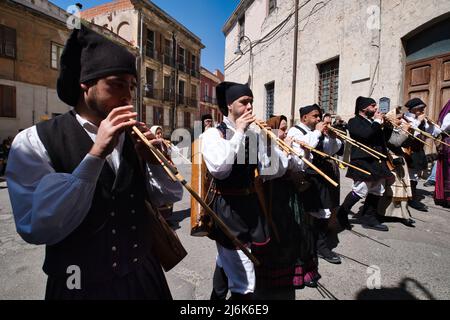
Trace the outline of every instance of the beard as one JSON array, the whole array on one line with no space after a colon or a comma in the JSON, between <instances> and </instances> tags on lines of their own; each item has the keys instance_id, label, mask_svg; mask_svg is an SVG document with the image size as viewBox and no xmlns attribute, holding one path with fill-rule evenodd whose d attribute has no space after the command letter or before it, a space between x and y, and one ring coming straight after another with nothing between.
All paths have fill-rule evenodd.
<instances>
[{"instance_id":1,"label":"beard","mask_svg":"<svg viewBox=\"0 0 450 320\"><path fill-rule=\"evenodd\" d=\"M367 118L371 118L375 115L375 111L366 111L365 114L367 117Z\"/></svg>"},{"instance_id":2,"label":"beard","mask_svg":"<svg viewBox=\"0 0 450 320\"><path fill-rule=\"evenodd\" d=\"M108 115L104 108L101 107L100 104L97 94L96 87L94 87L92 91L92 99L87 100L86 103L87 107L98 117L105 120Z\"/></svg>"}]
</instances>

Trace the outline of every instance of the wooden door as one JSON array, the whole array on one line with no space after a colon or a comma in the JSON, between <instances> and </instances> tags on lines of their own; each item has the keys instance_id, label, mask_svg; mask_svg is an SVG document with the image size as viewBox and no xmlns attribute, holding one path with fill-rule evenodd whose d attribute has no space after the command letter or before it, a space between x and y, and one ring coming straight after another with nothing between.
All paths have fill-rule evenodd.
<instances>
[{"instance_id":1,"label":"wooden door","mask_svg":"<svg viewBox=\"0 0 450 320\"><path fill-rule=\"evenodd\" d=\"M440 111L450 98L450 54L438 56L429 59L417 61L407 64L405 70L405 79L404 102L405 103L412 98L417 97L421 99L427 104L427 108L425 110L427 115L434 120L437 120Z\"/></svg>"}]
</instances>

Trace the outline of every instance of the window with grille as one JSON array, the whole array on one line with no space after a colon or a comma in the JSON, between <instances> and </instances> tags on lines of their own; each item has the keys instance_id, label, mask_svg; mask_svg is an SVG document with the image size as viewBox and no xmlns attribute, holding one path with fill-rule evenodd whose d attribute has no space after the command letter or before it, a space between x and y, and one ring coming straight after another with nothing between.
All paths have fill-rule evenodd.
<instances>
[{"instance_id":1,"label":"window with grille","mask_svg":"<svg viewBox=\"0 0 450 320\"><path fill-rule=\"evenodd\" d=\"M272 82L265 85L266 93L266 119L269 119L272 114L273 116L274 110L274 82Z\"/></svg>"},{"instance_id":2,"label":"window with grille","mask_svg":"<svg viewBox=\"0 0 450 320\"><path fill-rule=\"evenodd\" d=\"M154 58L155 56L155 49L154 51L155 45L155 35L154 31L147 29L146 49L146 55L151 58Z\"/></svg>"},{"instance_id":3,"label":"window with grille","mask_svg":"<svg viewBox=\"0 0 450 320\"><path fill-rule=\"evenodd\" d=\"M55 69L59 69L59 63L62 52L64 47L61 45L51 42L51 68Z\"/></svg>"},{"instance_id":4,"label":"window with grille","mask_svg":"<svg viewBox=\"0 0 450 320\"><path fill-rule=\"evenodd\" d=\"M13 86L0 85L0 117L4 117L15 118L16 116L16 88Z\"/></svg>"},{"instance_id":5,"label":"window with grille","mask_svg":"<svg viewBox=\"0 0 450 320\"><path fill-rule=\"evenodd\" d=\"M275 9L277 4L276 0L269 0L268 5L268 14L271 14Z\"/></svg>"},{"instance_id":6,"label":"window with grille","mask_svg":"<svg viewBox=\"0 0 450 320\"><path fill-rule=\"evenodd\" d=\"M319 103L322 109L327 113L336 114L337 110L338 93L339 77L339 58L338 58L328 62L318 65L319 73Z\"/></svg>"},{"instance_id":7,"label":"window with grille","mask_svg":"<svg viewBox=\"0 0 450 320\"><path fill-rule=\"evenodd\" d=\"M16 58L16 30L2 25L0 25L0 56L12 58Z\"/></svg>"}]
</instances>

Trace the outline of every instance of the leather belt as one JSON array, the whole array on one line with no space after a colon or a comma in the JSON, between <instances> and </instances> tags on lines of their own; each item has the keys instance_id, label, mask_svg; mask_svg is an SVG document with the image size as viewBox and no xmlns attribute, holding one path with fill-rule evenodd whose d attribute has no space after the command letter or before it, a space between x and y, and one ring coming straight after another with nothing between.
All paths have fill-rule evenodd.
<instances>
[{"instance_id":1,"label":"leather belt","mask_svg":"<svg viewBox=\"0 0 450 320\"><path fill-rule=\"evenodd\" d=\"M227 188L214 189L213 192L217 194L228 196L244 196L256 193L256 191L254 187L249 187L251 188L235 189L225 189Z\"/></svg>"}]
</instances>

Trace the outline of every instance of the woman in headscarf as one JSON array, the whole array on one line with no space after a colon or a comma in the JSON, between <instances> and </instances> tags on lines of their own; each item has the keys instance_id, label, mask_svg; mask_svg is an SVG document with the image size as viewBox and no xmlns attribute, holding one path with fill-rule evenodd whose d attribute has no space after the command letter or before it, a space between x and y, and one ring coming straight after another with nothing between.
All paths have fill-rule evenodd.
<instances>
[{"instance_id":1,"label":"woman in headscarf","mask_svg":"<svg viewBox=\"0 0 450 320\"><path fill-rule=\"evenodd\" d=\"M390 128L389 132L386 137L388 151L389 155L392 160L390 169L395 178L385 184L385 192L381 198L378 205L378 215L385 216L387 221L394 220L398 220L408 227L414 227L415 222L411 217L408 204L408 200L412 199L412 192L408 168L405 158L405 154L402 147L407 139L411 139L405 132L409 131L411 125L402 119L403 115L401 111L401 107L397 107L386 114L385 119L389 119L386 126ZM395 124L395 129L391 123Z\"/></svg>"},{"instance_id":2,"label":"woman in headscarf","mask_svg":"<svg viewBox=\"0 0 450 320\"><path fill-rule=\"evenodd\" d=\"M438 156L436 172L436 181L434 199L436 204L440 205L447 208L450 207L450 147L443 144L438 145ZM441 111L439 115L438 122L443 132L441 137L444 142L450 144L450 99Z\"/></svg>"},{"instance_id":3,"label":"woman in headscarf","mask_svg":"<svg viewBox=\"0 0 450 320\"><path fill-rule=\"evenodd\" d=\"M153 142L157 148L159 148L170 162L172 162L171 157L171 148L167 146L166 142L164 142L163 135L163 131L161 126L155 125L150 128L150 130L152 133L156 138L155 142ZM158 208L158 209L161 214L166 220L170 226L174 226L172 221L170 220L169 219L173 212L173 203L168 203Z\"/></svg>"},{"instance_id":4,"label":"woman in headscarf","mask_svg":"<svg viewBox=\"0 0 450 320\"><path fill-rule=\"evenodd\" d=\"M163 138L163 131L161 126L155 125L151 127L150 130L157 140L156 141L160 143L156 146L169 158L170 161L171 150L167 145Z\"/></svg>"},{"instance_id":5,"label":"woman in headscarf","mask_svg":"<svg viewBox=\"0 0 450 320\"><path fill-rule=\"evenodd\" d=\"M272 239L267 249L260 253L261 266L256 268L256 295L258 299L295 299L295 290L307 286L314 287L319 277L315 240L311 216L305 214L302 205L302 201L294 181L295 174L303 170L303 162L295 156L290 156L287 173L281 177L265 182L264 187L268 212L272 218L271 229ZM285 116L273 116L267 121L267 125L273 129L279 138L290 144L292 139L287 137L287 120Z\"/></svg>"}]
</instances>

